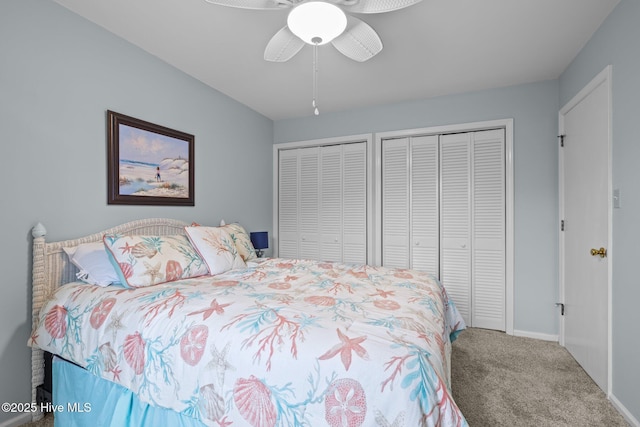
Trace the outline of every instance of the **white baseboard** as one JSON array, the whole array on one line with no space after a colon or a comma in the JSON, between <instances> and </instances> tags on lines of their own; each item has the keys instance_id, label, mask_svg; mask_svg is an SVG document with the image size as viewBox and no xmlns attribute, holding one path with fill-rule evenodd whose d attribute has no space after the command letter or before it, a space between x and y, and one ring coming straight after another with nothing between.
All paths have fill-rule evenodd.
<instances>
[{"instance_id":1,"label":"white baseboard","mask_svg":"<svg viewBox=\"0 0 640 427\"><path fill-rule=\"evenodd\" d=\"M530 338L547 341L558 342L559 340L558 335L546 334L539 333L519 330L514 330L512 335L516 336Z\"/></svg>"},{"instance_id":2,"label":"white baseboard","mask_svg":"<svg viewBox=\"0 0 640 427\"><path fill-rule=\"evenodd\" d=\"M28 423L32 421L32 415L29 411L29 413L23 413L9 420L0 423L0 427L17 427L23 424Z\"/></svg>"},{"instance_id":3,"label":"white baseboard","mask_svg":"<svg viewBox=\"0 0 640 427\"><path fill-rule=\"evenodd\" d=\"M608 397L612 404L620 413L632 427L640 427L640 421L634 417L620 401L612 394Z\"/></svg>"}]
</instances>

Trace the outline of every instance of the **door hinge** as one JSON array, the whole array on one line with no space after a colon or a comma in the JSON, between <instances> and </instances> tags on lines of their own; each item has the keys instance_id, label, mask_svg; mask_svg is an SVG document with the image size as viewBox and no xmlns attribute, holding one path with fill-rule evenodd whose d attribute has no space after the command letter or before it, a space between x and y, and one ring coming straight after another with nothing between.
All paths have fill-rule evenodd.
<instances>
[{"instance_id":1,"label":"door hinge","mask_svg":"<svg viewBox=\"0 0 640 427\"><path fill-rule=\"evenodd\" d=\"M561 231L565 231L565 221L563 220L561 220Z\"/></svg>"},{"instance_id":2,"label":"door hinge","mask_svg":"<svg viewBox=\"0 0 640 427\"><path fill-rule=\"evenodd\" d=\"M564 304L562 303L557 303L554 305L559 306L560 306L561 310L561 315L564 316L565 308Z\"/></svg>"},{"instance_id":3,"label":"door hinge","mask_svg":"<svg viewBox=\"0 0 640 427\"><path fill-rule=\"evenodd\" d=\"M558 137L560 140L560 146L563 147L564 147L564 140L566 135L558 135Z\"/></svg>"}]
</instances>

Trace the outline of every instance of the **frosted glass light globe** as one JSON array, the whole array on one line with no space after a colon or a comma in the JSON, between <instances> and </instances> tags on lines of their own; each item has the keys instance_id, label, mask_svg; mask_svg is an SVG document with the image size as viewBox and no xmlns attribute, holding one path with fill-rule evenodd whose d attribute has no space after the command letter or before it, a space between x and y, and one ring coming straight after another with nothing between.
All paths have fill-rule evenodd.
<instances>
[{"instance_id":1,"label":"frosted glass light globe","mask_svg":"<svg viewBox=\"0 0 640 427\"><path fill-rule=\"evenodd\" d=\"M347 24L347 18L343 11L338 7L332 4L322 1L309 1L300 4L292 9L287 18L287 25L292 32L306 43L322 45L328 43L344 32Z\"/></svg>"}]
</instances>

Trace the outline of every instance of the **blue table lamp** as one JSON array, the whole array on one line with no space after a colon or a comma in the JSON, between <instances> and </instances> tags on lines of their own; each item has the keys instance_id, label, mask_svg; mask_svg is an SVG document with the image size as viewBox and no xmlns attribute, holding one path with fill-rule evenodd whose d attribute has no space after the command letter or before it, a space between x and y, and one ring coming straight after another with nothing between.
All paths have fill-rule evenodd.
<instances>
[{"instance_id":1,"label":"blue table lamp","mask_svg":"<svg viewBox=\"0 0 640 427\"><path fill-rule=\"evenodd\" d=\"M268 242L269 238L268 237L268 232L264 231L259 232L250 232L250 239L255 250L257 255L259 258L263 256L263 249L269 248Z\"/></svg>"}]
</instances>

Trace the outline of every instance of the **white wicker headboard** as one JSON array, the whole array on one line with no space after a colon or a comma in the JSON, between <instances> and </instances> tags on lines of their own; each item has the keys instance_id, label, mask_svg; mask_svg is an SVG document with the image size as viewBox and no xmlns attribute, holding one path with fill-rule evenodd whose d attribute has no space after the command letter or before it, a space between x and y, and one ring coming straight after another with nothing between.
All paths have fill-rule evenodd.
<instances>
[{"instance_id":1,"label":"white wicker headboard","mask_svg":"<svg viewBox=\"0 0 640 427\"><path fill-rule=\"evenodd\" d=\"M69 260L62 248L76 246L80 244L101 241L106 234L149 235L168 235L185 234L184 227L190 224L178 220L161 218L152 218L129 222L94 234L71 240L52 242L45 242L46 230L42 224L38 224L32 229L33 241L32 303L32 328L37 321L42 306L52 292L58 287L63 284L75 281L78 270ZM44 382L44 351L32 347L32 402L36 402L36 388ZM34 412L33 417L34 421L42 417L42 413Z\"/></svg>"}]
</instances>

